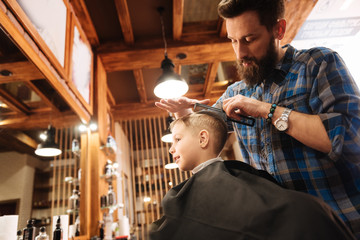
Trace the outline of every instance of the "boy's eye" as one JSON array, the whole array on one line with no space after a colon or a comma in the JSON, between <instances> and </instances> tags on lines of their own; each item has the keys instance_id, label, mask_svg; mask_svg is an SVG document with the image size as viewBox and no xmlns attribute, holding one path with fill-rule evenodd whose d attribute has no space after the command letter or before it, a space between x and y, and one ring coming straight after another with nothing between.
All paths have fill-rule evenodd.
<instances>
[{"instance_id":1,"label":"boy's eye","mask_svg":"<svg viewBox=\"0 0 360 240\"><path fill-rule=\"evenodd\" d=\"M177 142L181 140L180 138L175 138L176 143Z\"/></svg>"}]
</instances>

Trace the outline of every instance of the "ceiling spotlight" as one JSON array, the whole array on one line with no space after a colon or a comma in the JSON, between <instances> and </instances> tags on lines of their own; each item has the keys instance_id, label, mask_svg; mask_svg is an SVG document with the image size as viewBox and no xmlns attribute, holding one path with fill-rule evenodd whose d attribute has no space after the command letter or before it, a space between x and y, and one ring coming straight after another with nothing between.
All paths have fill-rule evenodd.
<instances>
[{"instance_id":1,"label":"ceiling spotlight","mask_svg":"<svg viewBox=\"0 0 360 240\"><path fill-rule=\"evenodd\" d=\"M82 124L78 127L78 128L80 132L86 132L87 128L86 125Z\"/></svg>"},{"instance_id":2,"label":"ceiling spotlight","mask_svg":"<svg viewBox=\"0 0 360 240\"><path fill-rule=\"evenodd\" d=\"M8 108L8 105L0 101L0 108Z\"/></svg>"},{"instance_id":3,"label":"ceiling spotlight","mask_svg":"<svg viewBox=\"0 0 360 240\"><path fill-rule=\"evenodd\" d=\"M97 124L93 122L91 123L90 123L89 127L91 131L96 131L98 128Z\"/></svg>"},{"instance_id":4,"label":"ceiling spotlight","mask_svg":"<svg viewBox=\"0 0 360 240\"><path fill-rule=\"evenodd\" d=\"M12 72L8 70L1 70L0 73L1 76L3 76L7 77L12 75Z\"/></svg>"},{"instance_id":5,"label":"ceiling spotlight","mask_svg":"<svg viewBox=\"0 0 360 240\"><path fill-rule=\"evenodd\" d=\"M46 131L42 133L39 135L39 136L42 141L44 141L48 138L47 137Z\"/></svg>"}]
</instances>

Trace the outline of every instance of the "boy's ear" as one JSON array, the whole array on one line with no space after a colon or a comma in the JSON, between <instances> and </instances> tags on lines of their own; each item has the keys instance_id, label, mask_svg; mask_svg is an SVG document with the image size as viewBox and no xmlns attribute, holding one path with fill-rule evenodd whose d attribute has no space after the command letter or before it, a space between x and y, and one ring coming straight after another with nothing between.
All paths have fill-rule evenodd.
<instances>
[{"instance_id":1,"label":"boy's ear","mask_svg":"<svg viewBox=\"0 0 360 240\"><path fill-rule=\"evenodd\" d=\"M206 148L208 146L209 142L209 132L206 130L204 129L200 131L199 136L199 141L200 145L202 148Z\"/></svg>"}]
</instances>

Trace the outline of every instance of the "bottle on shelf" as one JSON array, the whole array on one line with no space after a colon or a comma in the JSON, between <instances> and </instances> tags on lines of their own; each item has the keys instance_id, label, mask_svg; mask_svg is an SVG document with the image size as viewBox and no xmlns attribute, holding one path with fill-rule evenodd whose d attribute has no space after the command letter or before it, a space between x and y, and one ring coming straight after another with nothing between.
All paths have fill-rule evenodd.
<instances>
[{"instance_id":1,"label":"bottle on shelf","mask_svg":"<svg viewBox=\"0 0 360 240\"><path fill-rule=\"evenodd\" d=\"M77 216L75 222L75 236L80 236L80 216Z\"/></svg>"},{"instance_id":2,"label":"bottle on shelf","mask_svg":"<svg viewBox=\"0 0 360 240\"><path fill-rule=\"evenodd\" d=\"M109 184L109 187L107 197L108 204L106 204L110 207L115 205L116 204L116 200L115 191L114 193L113 188L111 184Z\"/></svg>"},{"instance_id":3,"label":"bottle on shelf","mask_svg":"<svg viewBox=\"0 0 360 240\"><path fill-rule=\"evenodd\" d=\"M109 132L106 142L106 147L109 151L109 154L113 154L116 153L117 149L116 141L115 140L111 135Z\"/></svg>"},{"instance_id":4,"label":"bottle on shelf","mask_svg":"<svg viewBox=\"0 0 360 240\"><path fill-rule=\"evenodd\" d=\"M23 229L23 240L34 240L35 238L35 233L36 229L33 224L33 220L31 219L30 218L27 222L27 224L26 228Z\"/></svg>"},{"instance_id":5,"label":"bottle on shelf","mask_svg":"<svg viewBox=\"0 0 360 240\"><path fill-rule=\"evenodd\" d=\"M49 237L46 232L46 228L44 226L40 228L40 230L39 235L34 239L37 240L49 240Z\"/></svg>"},{"instance_id":6,"label":"bottle on shelf","mask_svg":"<svg viewBox=\"0 0 360 240\"><path fill-rule=\"evenodd\" d=\"M56 227L53 233L53 240L62 240L62 233L61 224L60 215L57 220Z\"/></svg>"},{"instance_id":7,"label":"bottle on shelf","mask_svg":"<svg viewBox=\"0 0 360 240\"><path fill-rule=\"evenodd\" d=\"M106 178L111 178L113 174L113 164L111 160L107 160L106 164L105 165L104 173Z\"/></svg>"},{"instance_id":8,"label":"bottle on shelf","mask_svg":"<svg viewBox=\"0 0 360 240\"><path fill-rule=\"evenodd\" d=\"M104 213L104 224L105 228L104 233L104 239L106 240L110 240L114 239L112 237L112 227L113 221L112 214L109 213L109 214Z\"/></svg>"},{"instance_id":9,"label":"bottle on shelf","mask_svg":"<svg viewBox=\"0 0 360 240\"><path fill-rule=\"evenodd\" d=\"M105 208L107 205L107 196L106 195L102 195L100 198L100 206L101 208Z\"/></svg>"},{"instance_id":10,"label":"bottle on shelf","mask_svg":"<svg viewBox=\"0 0 360 240\"><path fill-rule=\"evenodd\" d=\"M69 200L69 206L70 210L78 210L80 205L80 201L79 192L77 189L73 189L73 193L70 197Z\"/></svg>"},{"instance_id":11,"label":"bottle on shelf","mask_svg":"<svg viewBox=\"0 0 360 240\"><path fill-rule=\"evenodd\" d=\"M78 154L80 150L80 145L78 140L77 139L73 139L72 142L72 147L71 151L75 154Z\"/></svg>"},{"instance_id":12,"label":"bottle on shelf","mask_svg":"<svg viewBox=\"0 0 360 240\"><path fill-rule=\"evenodd\" d=\"M99 221L99 238L100 240L104 240L104 230L105 226L104 221Z\"/></svg>"},{"instance_id":13,"label":"bottle on shelf","mask_svg":"<svg viewBox=\"0 0 360 240\"><path fill-rule=\"evenodd\" d=\"M80 183L82 170L81 169L80 167L78 170L78 183Z\"/></svg>"},{"instance_id":14,"label":"bottle on shelf","mask_svg":"<svg viewBox=\"0 0 360 240\"><path fill-rule=\"evenodd\" d=\"M17 233L17 238L15 239L19 240L23 240L22 231L23 230L18 230Z\"/></svg>"}]
</instances>

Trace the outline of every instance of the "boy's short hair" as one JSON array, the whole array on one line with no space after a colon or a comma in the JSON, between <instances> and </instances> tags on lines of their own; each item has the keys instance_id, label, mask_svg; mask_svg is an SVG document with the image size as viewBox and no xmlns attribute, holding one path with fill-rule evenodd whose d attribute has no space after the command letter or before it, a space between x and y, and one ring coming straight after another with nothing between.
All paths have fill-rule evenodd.
<instances>
[{"instance_id":1,"label":"boy's short hair","mask_svg":"<svg viewBox=\"0 0 360 240\"><path fill-rule=\"evenodd\" d=\"M226 142L227 138L227 126L225 122L221 116L215 112L206 110L201 111L192 113L181 118L174 120L170 125L170 130L179 122L183 123L185 126L201 131L199 130L205 129L210 133L212 141L214 142L213 146L215 154L219 154L223 148Z\"/></svg>"},{"instance_id":2,"label":"boy's short hair","mask_svg":"<svg viewBox=\"0 0 360 240\"><path fill-rule=\"evenodd\" d=\"M223 18L232 18L238 16L247 11L253 11L257 12L261 24L265 26L269 32L272 28L272 27L276 25L278 19L284 18L285 7L284 6L284 0L222 0L218 6L218 14Z\"/></svg>"}]
</instances>

